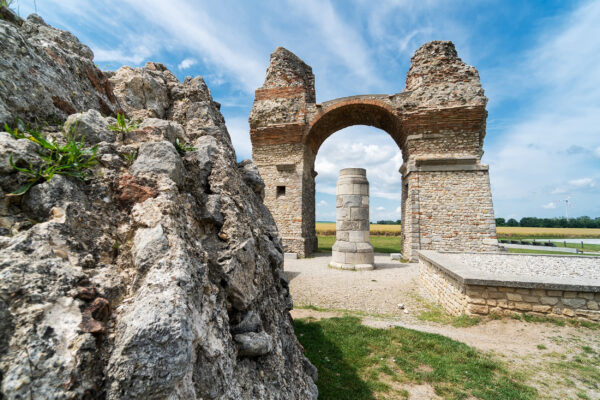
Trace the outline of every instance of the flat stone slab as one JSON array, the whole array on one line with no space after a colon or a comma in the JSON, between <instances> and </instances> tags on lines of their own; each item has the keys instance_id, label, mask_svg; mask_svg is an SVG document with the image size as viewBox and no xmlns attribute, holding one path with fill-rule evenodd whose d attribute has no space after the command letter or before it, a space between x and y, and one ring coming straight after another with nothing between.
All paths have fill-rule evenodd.
<instances>
[{"instance_id":1,"label":"flat stone slab","mask_svg":"<svg viewBox=\"0 0 600 400\"><path fill-rule=\"evenodd\" d=\"M600 293L600 258L587 256L512 254L484 253L466 253L440 252L429 250L419 250L419 255L462 283L470 285L497 286L575 291L583 291Z\"/></svg>"},{"instance_id":2,"label":"flat stone slab","mask_svg":"<svg viewBox=\"0 0 600 400\"><path fill-rule=\"evenodd\" d=\"M402 260L402 253L391 253L390 256L392 260Z\"/></svg>"},{"instance_id":3,"label":"flat stone slab","mask_svg":"<svg viewBox=\"0 0 600 400\"><path fill-rule=\"evenodd\" d=\"M296 253L291 253L287 252L285 253L284 254L284 259L298 259L298 254Z\"/></svg>"},{"instance_id":4,"label":"flat stone slab","mask_svg":"<svg viewBox=\"0 0 600 400\"><path fill-rule=\"evenodd\" d=\"M346 264L335 262L331 262L327 265L331 268L345 270L363 271L376 269L374 268L376 267L372 264Z\"/></svg>"}]
</instances>

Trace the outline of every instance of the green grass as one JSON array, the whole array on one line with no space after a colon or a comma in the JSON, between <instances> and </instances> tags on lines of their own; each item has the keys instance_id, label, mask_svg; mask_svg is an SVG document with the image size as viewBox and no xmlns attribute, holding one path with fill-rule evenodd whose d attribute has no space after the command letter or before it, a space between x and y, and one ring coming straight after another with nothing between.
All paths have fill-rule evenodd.
<instances>
[{"instance_id":1,"label":"green grass","mask_svg":"<svg viewBox=\"0 0 600 400\"><path fill-rule=\"evenodd\" d=\"M398 236L370 236L370 242L373 247L375 252L382 253L392 253L401 252L401 238ZM332 247L336 240L335 236L322 236L317 236L318 240L318 252L330 252Z\"/></svg>"},{"instance_id":2,"label":"green grass","mask_svg":"<svg viewBox=\"0 0 600 400\"><path fill-rule=\"evenodd\" d=\"M359 317L347 317L317 320L299 319L294 321L296 333L306 351L306 355L319 370L319 399L375 399L380 394L386 394L393 398L407 398L408 394L402 385L421 384L426 383L432 386L436 393L446 399L465 399L470 395L482 400L503 399L534 399L536 393L534 389L524 385L519 377L511 374L496 360L464 344L440 335L425 333L398 327L387 329L376 329L361 325Z\"/></svg>"},{"instance_id":3,"label":"green grass","mask_svg":"<svg viewBox=\"0 0 600 400\"><path fill-rule=\"evenodd\" d=\"M453 316L447 313L440 305L429 302L419 296L416 298L421 304L424 310L417 314L417 318L422 321L427 321L451 325L455 327L468 327L476 325L483 320L479 317L474 317L464 314L457 316Z\"/></svg>"},{"instance_id":4,"label":"green grass","mask_svg":"<svg viewBox=\"0 0 600 400\"><path fill-rule=\"evenodd\" d=\"M580 254L554 251L542 250L529 249L513 248L508 248L508 253L530 254L562 255L573 256L581 255L592 256L598 256L598 254L594 254L586 253Z\"/></svg>"},{"instance_id":5,"label":"green grass","mask_svg":"<svg viewBox=\"0 0 600 400\"><path fill-rule=\"evenodd\" d=\"M116 124L109 125L109 129L115 132L125 134L130 132L138 128L140 126L136 122L126 119L125 114L117 113Z\"/></svg>"},{"instance_id":6,"label":"green grass","mask_svg":"<svg viewBox=\"0 0 600 400\"><path fill-rule=\"evenodd\" d=\"M582 249L581 243L566 243L566 246L564 241L557 241L551 240L557 247L562 248L575 248ZM517 240L522 240L526 241L531 242L535 239L538 243L542 242L537 238L529 236L523 236L501 237L499 235L498 239ZM584 251L600 251L600 244L592 244L584 243L583 248ZM547 239L557 239L552 237L546 238L542 237L540 238Z\"/></svg>"},{"instance_id":7,"label":"green grass","mask_svg":"<svg viewBox=\"0 0 600 400\"><path fill-rule=\"evenodd\" d=\"M600 381L600 354L593 351L587 351L584 347L580 353L566 359L561 356L559 360L550 363L548 368L552 371L560 374L566 379L576 379L589 388L597 388ZM584 391L579 392L584 394ZM584 397L578 396L581 398L586 398Z\"/></svg>"}]
</instances>

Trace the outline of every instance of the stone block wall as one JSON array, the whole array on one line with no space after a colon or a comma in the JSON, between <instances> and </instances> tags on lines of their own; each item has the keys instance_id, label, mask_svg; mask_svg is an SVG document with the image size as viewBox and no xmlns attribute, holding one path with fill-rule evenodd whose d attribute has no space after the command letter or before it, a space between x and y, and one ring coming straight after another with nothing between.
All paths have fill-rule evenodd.
<instances>
[{"instance_id":1,"label":"stone block wall","mask_svg":"<svg viewBox=\"0 0 600 400\"><path fill-rule=\"evenodd\" d=\"M305 147L301 144L273 144L253 148L253 159L265 183L265 197L264 202L273 215L277 225L286 252L293 252L305 257L307 248L310 254L316 247L316 237L314 231L314 219L305 218L306 215L314 212L314 178L307 179L307 167L305 161ZM303 201L303 193L312 193L312 202ZM313 184L306 190L311 181ZM313 235L305 233L311 231Z\"/></svg>"},{"instance_id":2,"label":"stone block wall","mask_svg":"<svg viewBox=\"0 0 600 400\"><path fill-rule=\"evenodd\" d=\"M427 171L415 171L408 190L418 191L418 228L419 248L424 250L431 249L442 251L458 250L463 251L497 251L497 238L488 172L482 165L476 170Z\"/></svg>"},{"instance_id":3,"label":"stone block wall","mask_svg":"<svg viewBox=\"0 0 600 400\"><path fill-rule=\"evenodd\" d=\"M559 290L555 289L505 286L500 283L481 285L466 284L461 278L441 268L429 260L419 256L419 281L424 295L438 303L449 313L453 315L487 315L491 314L504 315L512 315L516 313L523 313L560 318L578 318L593 321L600 321L600 292L596 292L576 290Z\"/></svg>"}]
</instances>

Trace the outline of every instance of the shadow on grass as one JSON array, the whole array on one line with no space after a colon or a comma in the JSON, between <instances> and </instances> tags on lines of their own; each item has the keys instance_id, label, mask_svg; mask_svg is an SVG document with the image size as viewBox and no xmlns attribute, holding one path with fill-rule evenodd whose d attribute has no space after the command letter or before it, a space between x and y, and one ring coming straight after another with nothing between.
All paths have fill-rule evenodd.
<instances>
[{"instance_id":1,"label":"shadow on grass","mask_svg":"<svg viewBox=\"0 0 600 400\"><path fill-rule=\"evenodd\" d=\"M464 344L440 335L426 333L398 327L387 329L378 329L362 326L359 318L346 316L339 318L330 318L318 320L295 320L295 332L306 351L306 355L319 370L319 379L317 383L320 393L319 399L373 399L385 394L389 398L408 398L409 394L405 389L406 385L429 384L437 395L445 399L466 399L471 396L481 400L533 400L536 396L536 390L523 384L521 377L508 371L501 362Z\"/></svg>"},{"instance_id":2,"label":"shadow on grass","mask_svg":"<svg viewBox=\"0 0 600 400\"><path fill-rule=\"evenodd\" d=\"M318 377L319 399L325 400L329 399L366 400L375 399L373 392L369 384L361 379L356 368L344 358L344 354L337 344L332 341L330 336L326 335L321 325L307 320L294 320L296 334L304 347L308 358L318 369Z\"/></svg>"}]
</instances>

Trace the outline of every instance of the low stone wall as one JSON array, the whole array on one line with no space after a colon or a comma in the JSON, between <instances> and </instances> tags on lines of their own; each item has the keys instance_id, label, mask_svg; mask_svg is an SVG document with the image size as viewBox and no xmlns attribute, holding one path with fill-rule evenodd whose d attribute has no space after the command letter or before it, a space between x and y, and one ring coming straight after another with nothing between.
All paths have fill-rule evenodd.
<instances>
[{"instance_id":1,"label":"low stone wall","mask_svg":"<svg viewBox=\"0 0 600 400\"><path fill-rule=\"evenodd\" d=\"M419 254L419 281L425 295L442 306L446 311L453 315L467 314L472 315L485 315L490 314L511 315L515 313L524 313L554 317L580 318L600 322L600 282L590 279L580 282L573 279L560 279L549 277L542 279L520 276L491 276L487 273L457 262L443 253L421 250ZM518 254L507 254L503 257L520 257ZM538 256L551 258L557 256Z\"/></svg>"}]
</instances>

